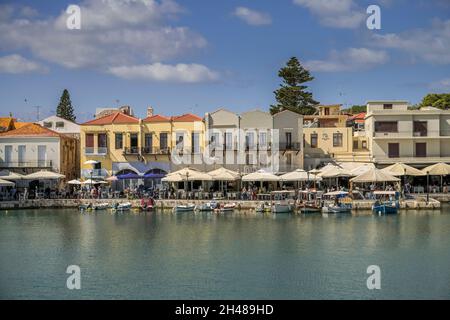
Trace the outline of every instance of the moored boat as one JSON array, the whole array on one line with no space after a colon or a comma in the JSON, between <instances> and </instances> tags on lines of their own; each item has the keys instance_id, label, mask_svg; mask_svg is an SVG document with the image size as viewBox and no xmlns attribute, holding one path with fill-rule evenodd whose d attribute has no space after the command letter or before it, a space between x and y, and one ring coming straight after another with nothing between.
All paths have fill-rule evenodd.
<instances>
[{"instance_id":1,"label":"moored boat","mask_svg":"<svg viewBox=\"0 0 450 320\"><path fill-rule=\"evenodd\" d=\"M283 203L281 202L276 202L272 207L272 213L278 214L285 213L290 213L292 212L294 208L293 205L292 205L287 202Z\"/></svg>"},{"instance_id":2,"label":"moored boat","mask_svg":"<svg viewBox=\"0 0 450 320\"><path fill-rule=\"evenodd\" d=\"M110 204L108 203L97 203L99 204L94 204L92 207L93 210L105 210L109 208L110 208Z\"/></svg>"},{"instance_id":3,"label":"moored boat","mask_svg":"<svg viewBox=\"0 0 450 320\"><path fill-rule=\"evenodd\" d=\"M229 203L225 204L221 206L220 205L219 211L222 212L229 212L234 211L235 207L236 209L236 204L234 203Z\"/></svg>"},{"instance_id":4,"label":"moored boat","mask_svg":"<svg viewBox=\"0 0 450 320\"><path fill-rule=\"evenodd\" d=\"M212 201L196 206L195 210L196 209L198 211L206 212L215 211L213 210L217 208L217 202L213 201Z\"/></svg>"},{"instance_id":5,"label":"moored boat","mask_svg":"<svg viewBox=\"0 0 450 320\"><path fill-rule=\"evenodd\" d=\"M174 207L174 211L178 213L179 212L190 212L194 211L195 207L195 204L187 204L185 205L176 205L178 206Z\"/></svg>"},{"instance_id":6,"label":"moored boat","mask_svg":"<svg viewBox=\"0 0 450 320\"><path fill-rule=\"evenodd\" d=\"M322 212L327 213L351 213L352 207L351 198L348 197L349 192L343 191L335 191L324 194L325 199L323 203Z\"/></svg>"},{"instance_id":7,"label":"moored boat","mask_svg":"<svg viewBox=\"0 0 450 320\"><path fill-rule=\"evenodd\" d=\"M399 203L399 192L393 191L374 191L374 194L377 199L377 201L373 204L372 209L373 212L379 214L396 214L400 206Z\"/></svg>"},{"instance_id":8,"label":"moored boat","mask_svg":"<svg viewBox=\"0 0 450 320\"><path fill-rule=\"evenodd\" d=\"M266 212L270 212L272 211L272 207L269 202L261 202L255 209L256 212L261 213Z\"/></svg>"}]
</instances>

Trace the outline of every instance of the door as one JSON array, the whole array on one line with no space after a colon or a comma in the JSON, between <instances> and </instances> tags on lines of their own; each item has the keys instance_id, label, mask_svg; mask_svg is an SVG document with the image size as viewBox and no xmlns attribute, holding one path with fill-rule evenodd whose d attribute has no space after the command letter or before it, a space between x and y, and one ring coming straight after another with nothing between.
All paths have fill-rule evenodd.
<instances>
[{"instance_id":1,"label":"door","mask_svg":"<svg viewBox=\"0 0 450 320\"><path fill-rule=\"evenodd\" d=\"M426 143L416 143L416 157L426 157Z\"/></svg>"},{"instance_id":2,"label":"door","mask_svg":"<svg viewBox=\"0 0 450 320\"><path fill-rule=\"evenodd\" d=\"M18 148L18 164L20 167L25 166L25 160L26 146L24 145L19 145Z\"/></svg>"},{"instance_id":3,"label":"door","mask_svg":"<svg viewBox=\"0 0 450 320\"><path fill-rule=\"evenodd\" d=\"M161 151L166 152L168 148L168 134L166 133L160 133L160 149Z\"/></svg>"},{"instance_id":4,"label":"door","mask_svg":"<svg viewBox=\"0 0 450 320\"><path fill-rule=\"evenodd\" d=\"M12 146L10 145L6 145L5 148L5 155L4 162L7 167L12 166Z\"/></svg>"},{"instance_id":5,"label":"door","mask_svg":"<svg viewBox=\"0 0 450 320\"><path fill-rule=\"evenodd\" d=\"M130 136L130 149L131 153L138 153L138 134L136 133L131 133Z\"/></svg>"},{"instance_id":6,"label":"door","mask_svg":"<svg viewBox=\"0 0 450 320\"><path fill-rule=\"evenodd\" d=\"M398 158L399 156L399 144L397 143L389 143L388 146L388 157L391 158Z\"/></svg>"},{"instance_id":7,"label":"door","mask_svg":"<svg viewBox=\"0 0 450 320\"><path fill-rule=\"evenodd\" d=\"M289 132L284 133L286 134L286 149L291 149L292 145L292 134L293 133Z\"/></svg>"},{"instance_id":8,"label":"door","mask_svg":"<svg viewBox=\"0 0 450 320\"><path fill-rule=\"evenodd\" d=\"M145 152L148 153L152 153L153 147L152 134L145 134Z\"/></svg>"},{"instance_id":9,"label":"door","mask_svg":"<svg viewBox=\"0 0 450 320\"><path fill-rule=\"evenodd\" d=\"M200 153L200 134L198 133L192 133L192 149L193 153L197 153L196 154Z\"/></svg>"},{"instance_id":10,"label":"door","mask_svg":"<svg viewBox=\"0 0 450 320\"><path fill-rule=\"evenodd\" d=\"M38 166L41 167L45 167L46 165L47 156L46 147L45 145L39 145L38 148Z\"/></svg>"}]
</instances>

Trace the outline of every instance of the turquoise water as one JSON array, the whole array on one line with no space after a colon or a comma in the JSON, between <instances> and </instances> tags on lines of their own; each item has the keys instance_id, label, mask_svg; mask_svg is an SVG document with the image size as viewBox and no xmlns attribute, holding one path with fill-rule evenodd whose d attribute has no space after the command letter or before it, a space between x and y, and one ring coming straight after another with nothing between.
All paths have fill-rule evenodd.
<instances>
[{"instance_id":1,"label":"turquoise water","mask_svg":"<svg viewBox=\"0 0 450 320\"><path fill-rule=\"evenodd\" d=\"M381 299L393 298L410 299L430 298L450 299L450 210L436 211L407 211L395 216L376 216L369 213L355 215L258 215L253 213L224 215L193 213L160 213L112 215L108 213L92 214L81 214L76 210L42 210L0 211L0 297L18 299L253 299ZM81 269L81 290L67 290L66 285L66 269L68 265L79 265ZM381 290L368 290L366 286L368 265L378 265L381 269Z\"/></svg>"}]
</instances>

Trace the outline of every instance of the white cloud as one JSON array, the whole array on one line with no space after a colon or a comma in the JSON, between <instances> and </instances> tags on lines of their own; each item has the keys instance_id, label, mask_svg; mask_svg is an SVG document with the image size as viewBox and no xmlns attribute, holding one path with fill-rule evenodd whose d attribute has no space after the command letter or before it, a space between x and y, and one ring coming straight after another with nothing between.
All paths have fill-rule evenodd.
<instances>
[{"instance_id":1,"label":"white cloud","mask_svg":"<svg viewBox=\"0 0 450 320\"><path fill-rule=\"evenodd\" d=\"M417 29L399 34L391 33L383 35L378 34L372 35L371 42L372 45L384 48L391 48L401 50L410 55L414 59L418 58L430 63L437 64L450 64L450 20L443 21L439 20L434 20L430 29Z\"/></svg>"},{"instance_id":2,"label":"white cloud","mask_svg":"<svg viewBox=\"0 0 450 320\"><path fill-rule=\"evenodd\" d=\"M258 11L244 7L237 7L234 11L234 15L236 16L248 24L251 25L255 26L270 25L272 22L271 16L269 14Z\"/></svg>"},{"instance_id":3,"label":"white cloud","mask_svg":"<svg viewBox=\"0 0 450 320\"><path fill-rule=\"evenodd\" d=\"M116 76L127 79L138 79L161 82L195 83L213 81L218 80L219 74L203 65L197 64L182 64L170 65L158 63L153 64L126 66L111 67L109 70L110 73Z\"/></svg>"},{"instance_id":4,"label":"white cloud","mask_svg":"<svg viewBox=\"0 0 450 320\"><path fill-rule=\"evenodd\" d=\"M445 78L438 81L434 82L429 86L431 88L429 89L444 90L450 90L450 78Z\"/></svg>"},{"instance_id":5,"label":"white cloud","mask_svg":"<svg viewBox=\"0 0 450 320\"><path fill-rule=\"evenodd\" d=\"M353 0L293 0L293 3L308 9L313 14L318 17L321 24L325 26L340 28L355 28L359 27L366 17L365 9L358 7Z\"/></svg>"},{"instance_id":6,"label":"white cloud","mask_svg":"<svg viewBox=\"0 0 450 320\"><path fill-rule=\"evenodd\" d=\"M0 57L0 73L20 74L23 73L31 73L35 72L40 73L44 73L48 71L47 68L37 63L27 59L17 54L12 54L14 55L9 55Z\"/></svg>"},{"instance_id":7,"label":"white cloud","mask_svg":"<svg viewBox=\"0 0 450 320\"><path fill-rule=\"evenodd\" d=\"M330 72L353 71L369 69L377 65L385 64L389 59L389 57L385 51L372 50L367 48L349 48L343 51L332 50L327 60L311 60L306 62L305 66L312 71L321 72Z\"/></svg>"},{"instance_id":8,"label":"white cloud","mask_svg":"<svg viewBox=\"0 0 450 320\"><path fill-rule=\"evenodd\" d=\"M68 16L64 10L57 18L38 19L34 18L12 17L0 19L0 49L9 50L22 49L29 50L35 57L70 68L80 68L89 67L105 70L112 66L145 63L163 62L183 55L193 50L203 48L208 44L203 37L186 27L174 27L169 25L167 21L175 15L179 14L182 10L178 4L171 0L102 0L85 0L80 4L81 10L81 30L67 30L65 21Z\"/></svg>"}]
</instances>

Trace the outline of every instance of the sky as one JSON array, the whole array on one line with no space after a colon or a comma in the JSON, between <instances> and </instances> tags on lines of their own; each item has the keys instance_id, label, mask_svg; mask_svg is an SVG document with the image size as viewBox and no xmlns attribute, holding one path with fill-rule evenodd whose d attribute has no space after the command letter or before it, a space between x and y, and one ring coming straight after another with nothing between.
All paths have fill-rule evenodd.
<instances>
[{"instance_id":1,"label":"sky","mask_svg":"<svg viewBox=\"0 0 450 320\"><path fill-rule=\"evenodd\" d=\"M130 105L137 116L144 117L148 106L152 106L157 114L174 115L190 112L201 115L223 107L236 112L257 108L267 110L275 101L273 92L282 83L277 72L291 56L296 56L315 78L307 84L315 99L323 104L342 104L346 107L372 100L406 100L413 104L417 103L429 92L450 92L450 0L232 0L222 1L200 0L153 0L13 1L0 0L0 115L6 116L10 114L24 121L36 120L38 107L40 118L54 114L63 88L69 90L79 123L92 119L96 108ZM371 16L366 11L369 5L378 5L381 10L381 30L369 30L365 21ZM65 11L69 5L78 5L80 9L80 29L67 29L67 20L72 16Z\"/></svg>"}]
</instances>

